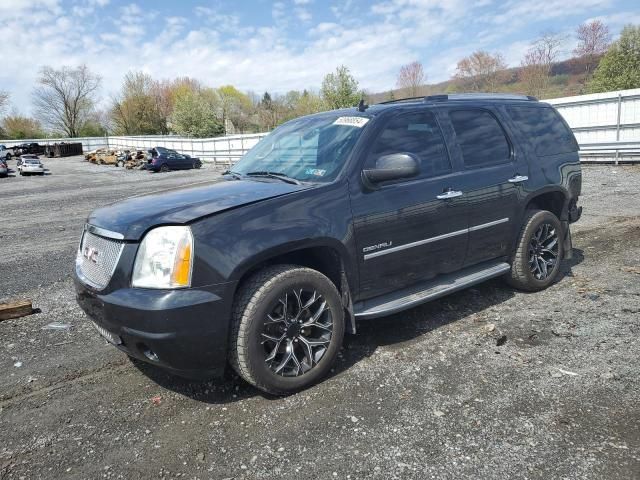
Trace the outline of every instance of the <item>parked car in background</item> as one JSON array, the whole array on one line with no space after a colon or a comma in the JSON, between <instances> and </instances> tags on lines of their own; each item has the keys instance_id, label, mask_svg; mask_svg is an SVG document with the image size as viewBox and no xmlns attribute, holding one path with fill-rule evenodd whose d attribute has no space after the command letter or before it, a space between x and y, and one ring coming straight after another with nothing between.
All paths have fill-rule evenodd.
<instances>
[{"instance_id":1,"label":"parked car in background","mask_svg":"<svg viewBox=\"0 0 640 480\"><path fill-rule=\"evenodd\" d=\"M14 153L14 149L12 148L8 148L4 145L0 145L0 160L8 161L15 155Z\"/></svg>"},{"instance_id":2,"label":"parked car in background","mask_svg":"<svg viewBox=\"0 0 640 480\"><path fill-rule=\"evenodd\" d=\"M156 172L166 172L170 170L191 169L196 169L201 167L202 163L199 158L179 153L175 150L167 149L163 147L156 147L148 150L148 162L146 165L146 169Z\"/></svg>"},{"instance_id":3,"label":"parked car in background","mask_svg":"<svg viewBox=\"0 0 640 480\"><path fill-rule=\"evenodd\" d=\"M0 177L5 177L8 175L8 171L9 171L7 163L3 160L0 160Z\"/></svg>"},{"instance_id":4,"label":"parked car in background","mask_svg":"<svg viewBox=\"0 0 640 480\"><path fill-rule=\"evenodd\" d=\"M44 166L37 155L29 154L20 156L20 161L18 165L18 169L21 176L35 174L44 175L45 171Z\"/></svg>"},{"instance_id":5,"label":"parked car in background","mask_svg":"<svg viewBox=\"0 0 640 480\"><path fill-rule=\"evenodd\" d=\"M28 154L41 155L45 153L45 146L35 142L29 143L24 143L14 147L15 153L14 155L23 155Z\"/></svg>"}]
</instances>

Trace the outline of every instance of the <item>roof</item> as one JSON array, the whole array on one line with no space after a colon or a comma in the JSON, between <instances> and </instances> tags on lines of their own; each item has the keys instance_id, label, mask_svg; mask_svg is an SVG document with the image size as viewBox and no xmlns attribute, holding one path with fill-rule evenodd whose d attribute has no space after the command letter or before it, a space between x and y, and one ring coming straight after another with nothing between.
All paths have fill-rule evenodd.
<instances>
[{"instance_id":1,"label":"roof","mask_svg":"<svg viewBox=\"0 0 640 480\"><path fill-rule=\"evenodd\" d=\"M358 116L371 118L391 108L407 105L411 106L420 105L434 105L447 102L471 102L494 103L517 102L526 102L538 104L538 99L532 96L516 94L488 93L461 93L459 94L448 94L414 97L381 102L370 106L366 105L362 102L359 106L326 111L312 114L304 117L318 118L338 115L351 116Z\"/></svg>"}]
</instances>

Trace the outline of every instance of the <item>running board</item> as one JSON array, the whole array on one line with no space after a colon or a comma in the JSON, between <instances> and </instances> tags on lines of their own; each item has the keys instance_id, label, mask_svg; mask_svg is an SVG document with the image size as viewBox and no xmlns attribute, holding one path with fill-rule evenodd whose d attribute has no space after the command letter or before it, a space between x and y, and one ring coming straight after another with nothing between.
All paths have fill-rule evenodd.
<instances>
[{"instance_id":1,"label":"running board","mask_svg":"<svg viewBox=\"0 0 640 480\"><path fill-rule=\"evenodd\" d=\"M444 296L454 292L495 277L503 275L510 270L510 265L505 262L492 261L483 263L457 272L440 276L434 279L399 291L363 301L354 304L354 312L356 319L369 319L392 314Z\"/></svg>"}]
</instances>

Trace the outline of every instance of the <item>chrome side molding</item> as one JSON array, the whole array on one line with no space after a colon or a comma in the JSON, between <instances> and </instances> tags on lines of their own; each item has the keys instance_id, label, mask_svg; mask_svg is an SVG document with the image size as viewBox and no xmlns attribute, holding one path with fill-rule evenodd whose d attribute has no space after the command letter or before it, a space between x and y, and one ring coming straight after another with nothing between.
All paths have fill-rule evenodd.
<instances>
[{"instance_id":1,"label":"chrome side molding","mask_svg":"<svg viewBox=\"0 0 640 480\"><path fill-rule=\"evenodd\" d=\"M434 242L486 228L489 228L509 221L509 218L504 218L494 221L474 226L464 229L440 235L398 246L381 250L366 254L363 256L365 261L373 258L392 253L416 247L422 245Z\"/></svg>"}]
</instances>

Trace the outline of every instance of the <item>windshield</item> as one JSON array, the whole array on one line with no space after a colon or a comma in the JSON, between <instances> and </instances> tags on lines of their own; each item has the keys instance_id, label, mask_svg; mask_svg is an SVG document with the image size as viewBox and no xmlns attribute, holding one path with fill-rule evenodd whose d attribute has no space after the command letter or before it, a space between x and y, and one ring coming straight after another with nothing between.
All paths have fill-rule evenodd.
<instances>
[{"instance_id":1,"label":"windshield","mask_svg":"<svg viewBox=\"0 0 640 480\"><path fill-rule=\"evenodd\" d=\"M336 178L369 118L341 115L303 118L286 123L275 130L263 139L240 160L230 171L244 175L253 173L264 174L270 173L284 175L300 181L329 182Z\"/></svg>"}]
</instances>

